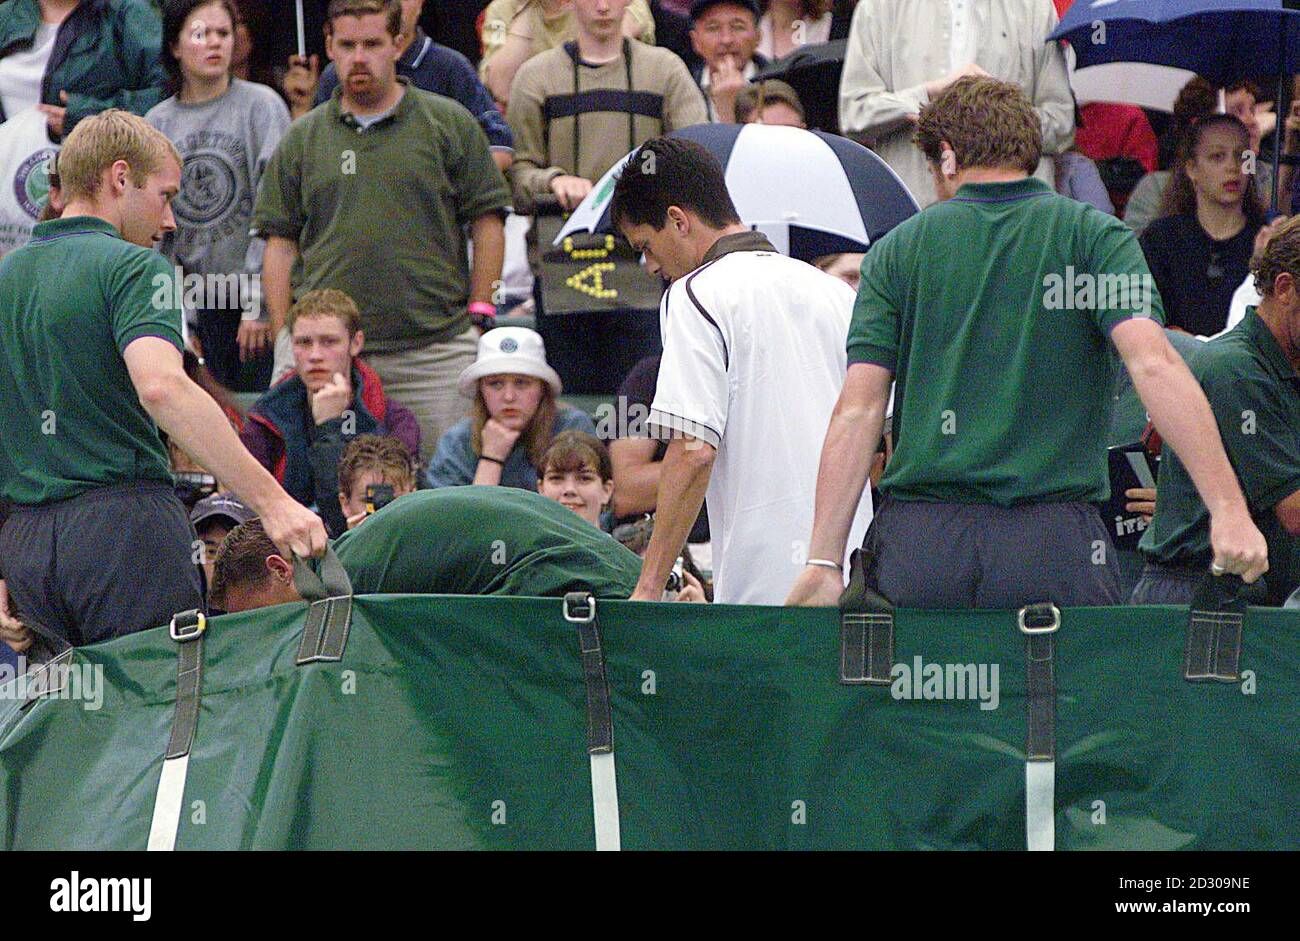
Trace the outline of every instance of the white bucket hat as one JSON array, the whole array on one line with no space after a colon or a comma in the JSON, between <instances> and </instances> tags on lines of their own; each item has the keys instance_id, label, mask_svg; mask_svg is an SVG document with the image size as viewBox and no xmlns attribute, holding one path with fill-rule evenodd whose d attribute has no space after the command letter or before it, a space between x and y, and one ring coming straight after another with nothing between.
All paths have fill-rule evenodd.
<instances>
[{"instance_id":1,"label":"white bucket hat","mask_svg":"<svg viewBox=\"0 0 1300 941\"><path fill-rule=\"evenodd\" d=\"M458 384L460 393L467 398L475 398L478 380L491 375L512 374L536 377L547 383L556 397L561 394L562 388L560 377L546 362L544 342L538 333L525 327L498 327L484 333L479 340L476 361L460 373Z\"/></svg>"}]
</instances>

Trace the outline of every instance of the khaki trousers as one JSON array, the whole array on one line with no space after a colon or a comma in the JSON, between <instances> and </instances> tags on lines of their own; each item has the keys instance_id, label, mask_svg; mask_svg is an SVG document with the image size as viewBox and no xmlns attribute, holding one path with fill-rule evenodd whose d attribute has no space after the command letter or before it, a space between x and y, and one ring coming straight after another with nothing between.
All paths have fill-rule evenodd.
<instances>
[{"instance_id":1,"label":"khaki trousers","mask_svg":"<svg viewBox=\"0 0 1300 941\"><path fill-rule=\"evenodd\" d=\"M477 348L478 332L473 327L448 341L410 350L386 354L362 353L363 359L379 374L387 398L412 410L421 428L420 462L426 467L442 435L453 425L468 414L471 402L459 394L457 382L462 371L474 362Z\"/></svg>"}]
</instances>

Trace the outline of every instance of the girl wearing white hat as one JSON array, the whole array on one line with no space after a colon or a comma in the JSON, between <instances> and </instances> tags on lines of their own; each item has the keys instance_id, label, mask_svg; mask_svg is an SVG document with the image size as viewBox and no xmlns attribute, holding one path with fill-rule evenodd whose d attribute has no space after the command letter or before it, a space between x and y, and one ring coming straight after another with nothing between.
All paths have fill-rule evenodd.
<instances>
[{"instance_id":1,"label":"girl wearing white hat","mask_svg":"<svg viewBox=\"0 0 1300 941\"><path fill-rule=\"evenodd\" d=\"M475 362L461 373L459 380L460 393L473 401L472 414L449 429L439 441L425 478L430 488L476 484L509 486L537 491L537 467L555 434L572 429L594 434L595 427L587 414L557 401L562 389L559 376L547 363L542 338L533 330L520 327L499 327L481 335Z\"/></svg>"}]
</instances>

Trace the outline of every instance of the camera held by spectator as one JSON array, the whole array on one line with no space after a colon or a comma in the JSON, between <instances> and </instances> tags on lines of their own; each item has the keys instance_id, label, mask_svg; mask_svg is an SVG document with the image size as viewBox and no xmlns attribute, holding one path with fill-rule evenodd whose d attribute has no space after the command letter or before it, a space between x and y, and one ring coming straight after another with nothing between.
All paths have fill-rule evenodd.
<instances>
[{"instance_id":1,"label":"camera held by spectator","mask_svg":"<svg viewBox=\"0 0 1300 941\"><path fill-rule=\"evenodd\" d=\"M402 442L392 437L367 434L355 437L343 450L338 467L339 501L347 521L347 528L351 529L395 499L415 491L415 471L413 457Z\"/></svg>"}]
</instances>

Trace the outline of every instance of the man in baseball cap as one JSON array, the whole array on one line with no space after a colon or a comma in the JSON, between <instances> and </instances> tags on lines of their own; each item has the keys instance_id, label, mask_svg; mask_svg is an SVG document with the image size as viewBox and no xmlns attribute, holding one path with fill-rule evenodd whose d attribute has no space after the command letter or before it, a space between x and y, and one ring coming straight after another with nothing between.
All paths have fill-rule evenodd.
<instances>
[{"instance_id":1,"label":"man in baseball cap","mask_svg":"<svg viewBox=\"0 0 1300 941\"><path fill-rule=\"evenodd\" d=\"M254 512L229 492L223 492L198 500L189 517L198 537L203 543L203 566L206 584L211 585L216 553L226 535L237 526L257 516Z\"/></svg>"}]
</instances>

